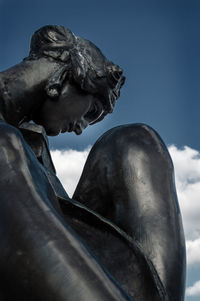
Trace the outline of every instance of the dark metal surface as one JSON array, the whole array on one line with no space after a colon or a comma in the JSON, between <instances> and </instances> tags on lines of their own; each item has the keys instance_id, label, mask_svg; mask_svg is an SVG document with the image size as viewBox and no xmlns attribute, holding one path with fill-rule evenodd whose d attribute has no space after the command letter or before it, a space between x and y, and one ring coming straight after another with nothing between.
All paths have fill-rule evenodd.
<instances>
[{"instance_id":1,"label":"dark metal surface","mask_svg":"<svg viewBox=\"0 0 200 301\"><path fill-rule=\"evenodd\" d=\"M106 59L97 47L90 42L74 35L70 30L59 26L47 26L36 32L32 37L30 55L23 62L0 74L0 247L0 295L2 301L19 300L89 301L87 300L183 301L185 286L185 244L180 212L174 184L173 166L166 147L156 132L148 126L141 124L124 125L113 129L104 134L92 148L73 198L69 198L58 178L50 154L46 134L51 135L73 131L78 135L89 125L101 120L112 111L124 80L121 69ZM32 119L36 124L29 123Z\"/></svg>"},{"instance_id":2,"label":"dark metal surface","mask_svg":"<svg viewBox=\"0 0 200 301\"><path fill-rule=\"evenodd\" d=\"M168 152L163 142L157 133L151 128L142 124L131 124L114 128L103 135L95 144L90 153L86 163L80 180L75 192L73 198L77 200L101 215L116 225L131 237L140 247L142 252L153 265L170 300L184 300L185 274L185 244L180 211L175 190L173 165ZM133 290L134 284L129 282L127 289L129 291ZM134 291L141 293L142 289L137 286ZM138 283L133 275L129 274L134 283ZM148 300L147 295L142 298L137 296L141 300ZM139 274L139 283L144 276ZM156 300L152 294L151 299ZM119 276L115 275L116 280Z\"/></svg>"}]
</instances>

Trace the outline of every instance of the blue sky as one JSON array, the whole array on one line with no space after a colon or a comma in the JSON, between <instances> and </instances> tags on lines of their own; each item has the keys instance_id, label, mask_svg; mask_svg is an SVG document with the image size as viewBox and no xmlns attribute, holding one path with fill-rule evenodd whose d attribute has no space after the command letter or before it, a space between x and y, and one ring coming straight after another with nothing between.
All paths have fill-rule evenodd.
<instances>
[{"instance_id":1,"label":"blue sky","mask_svg":"<svg viewBox=\"0 0 200 301\"><path fill-rule=\"evenodd\" d=\"M199 136L200 122L199 118L200 104L200 0L126 0L122 1L114 0L107 1L77 0L37 0L31 1L17 0L0 0L0 35L1 39L0 48L0 70L3 70L21 61L28 53L30 37L35 30L44 25L51 24L63 25L71 29L75 34L86 38L94 42L108 58L122 67L127 78L126 83L122 90L121 97L117 102L114 113L106 117L104 121L89 128L79 137L72 133L50 139L51 149L61 149L72 148L78 150L82 150L93 144L98 137L109 128L120 124L136 122L143 122L157 130L167 145L175 145L179 150L186 145L192 149L200 150L200 141ZM188 285L192 285L196 281L200 280L200 273L198 267L188 268ZM195 301L200 299L200 297L191 296L186 299Z\"/></svg>"},{"instance_id":2,"label":"blue sky","mask_svg":"<svg viewBox=\"0 0 200 301\"><path fill-rule=\"evenodd\" d=\"M0 25L1 43L0 47L1 59L0 66L2 70L20 61L28 53L30 36L38 28L47 24L59 24L68 27L76 34L91 40L99 46L107 57L120 65L124 70L127 80L115 109L115 113L108 117L101 123L88 129L82 136L77 138L74 133L51 139L51 146L56 147L66 147L66 142L69 147L81 148L93 143L104 130L120 124L134 122L143 122L148 124L158 131L167 144L173 143L179 146L187 145L200 150L199 128L200 70L200 2L195 0L167 0L155 0L95 1L39 0L31 1L17 0L1 0L0 15Z\"/></svg>"}]
</instances>

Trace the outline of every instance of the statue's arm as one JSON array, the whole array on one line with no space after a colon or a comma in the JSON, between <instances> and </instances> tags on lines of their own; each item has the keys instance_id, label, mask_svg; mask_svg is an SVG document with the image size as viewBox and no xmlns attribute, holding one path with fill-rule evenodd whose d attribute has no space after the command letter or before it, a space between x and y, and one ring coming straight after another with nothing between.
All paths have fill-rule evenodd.
<instances>
[{"instance_id":1,"label":"statue's arm","mask_svg":"<svg viewBox=\"0 0 200 301\"><path fill-rule=\"evenodd\" d=\"M44 169L37 159L35 155L23 138L19 130L3 122L0 125L0 242L1 246L0 253L0 290L5 300L18 299L50 301L70 300L129 300L129 298L100 266L84 245L79 238L62 219L57 213L52 204L56 197L54 191L49 182Z\"/></svg>"}]
</instances>

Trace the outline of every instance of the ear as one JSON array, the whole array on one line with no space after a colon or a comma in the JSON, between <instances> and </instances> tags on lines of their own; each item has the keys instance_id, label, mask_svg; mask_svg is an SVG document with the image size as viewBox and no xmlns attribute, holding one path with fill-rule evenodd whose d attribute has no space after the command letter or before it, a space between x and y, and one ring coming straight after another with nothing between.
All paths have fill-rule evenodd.
<instances>
[{"instance_id":1,"label":"ear","mask_svg":"<svg viewBox=\"0 0 200 301\"><path fill-rule=\"evenodd\" d=\"M67 68L68 67L64 66L60 68L59 69L59 70L55 72L53 76L49 79L46 88L45 86L45 90L47 94L50 98L56 98L60 95L60 91L62 87L62 85L65 80L67 76Z\"/></svg>"}]
</instances>

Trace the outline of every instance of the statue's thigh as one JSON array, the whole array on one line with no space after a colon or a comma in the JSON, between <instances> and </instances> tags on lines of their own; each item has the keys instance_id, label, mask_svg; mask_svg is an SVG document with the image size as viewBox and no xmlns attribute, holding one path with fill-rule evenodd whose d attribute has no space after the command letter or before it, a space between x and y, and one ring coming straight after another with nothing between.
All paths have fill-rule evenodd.
<instances>
[{"instance_id":1,"label":"statue's thigh","mask_svg":"<svg viewBox=\"0 0 200 301\"><path fill-rule=\"evenodd\" d=\"M146 254L152 261L164 285L171 296L175 296L171 300L181 300L180 297L183 293L185 274L185 253L184 238L181 219L174 182L173 165L167 149L158 134L151 128L145 125L136 124L117 127L112 129L103 135L96 143L92 149L88 158L79 183L73 197L112 221L124 230L138 241Z\"/></svg>"}]
</instances>

